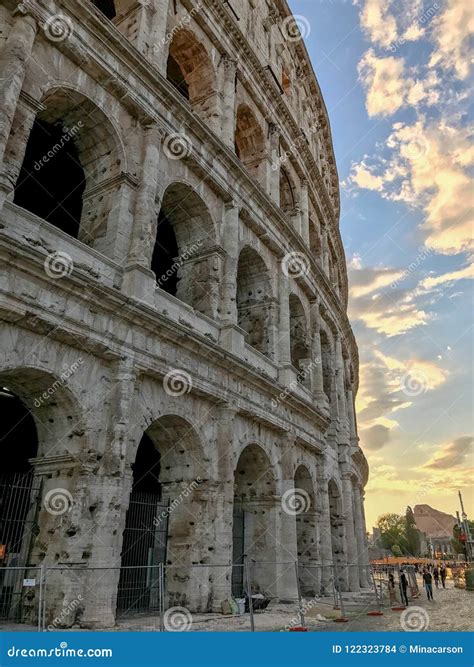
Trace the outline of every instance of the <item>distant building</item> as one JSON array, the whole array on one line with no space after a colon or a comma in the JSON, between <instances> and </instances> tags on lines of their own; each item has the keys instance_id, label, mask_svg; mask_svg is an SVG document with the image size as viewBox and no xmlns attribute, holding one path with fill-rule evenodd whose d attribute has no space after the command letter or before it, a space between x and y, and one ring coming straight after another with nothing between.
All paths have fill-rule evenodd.
<instances>
[{"instance_id":1,"label":"distant building","mask_svg":"<svg viewBox=\"0 0 474 667\"><path fill-rule=\"evenodd\" d=\"M453 529L457 519L453 516L435 509L426 504L414 506L414 514L417 528L426 535L427 545L427 551L434 557L440 557L443 555L451 555L453 551L451 540L453 536Z\"/></svg>"}]
</instances>

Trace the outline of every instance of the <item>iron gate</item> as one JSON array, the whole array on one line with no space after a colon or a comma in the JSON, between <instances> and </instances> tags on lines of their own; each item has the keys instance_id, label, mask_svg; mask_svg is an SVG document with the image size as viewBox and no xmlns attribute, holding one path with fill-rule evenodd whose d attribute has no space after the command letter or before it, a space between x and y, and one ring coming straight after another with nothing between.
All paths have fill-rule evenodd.
<instances>
[{"instance_id":1,"label":"iron gate","mask_svg":"<svg viewBox=\"0 0 474 667\"><path fill-rule=\"evenodd\" d=\"M159 570L158 565L166 562L166 552L168 532L169 502L163 502L157 494L144 492L132 491L126 521L123 539L121 567L118 589L117 610L123 614L145 612L158 609L159 601Z\"/></svg>"},{"instance_id":2,"label":"iron gate","mask_svg":"<svg viewBox=\"0 0 474 667\"><path fill-rule=\"evenodd\" d=\"M24 568L27 565L32 536L37 530L36 518L41 488L41 480L34 477L33 471L23 473L11 473L0 477L0 620L22 620L22 605Z\"/></svg>"}]
</instances>

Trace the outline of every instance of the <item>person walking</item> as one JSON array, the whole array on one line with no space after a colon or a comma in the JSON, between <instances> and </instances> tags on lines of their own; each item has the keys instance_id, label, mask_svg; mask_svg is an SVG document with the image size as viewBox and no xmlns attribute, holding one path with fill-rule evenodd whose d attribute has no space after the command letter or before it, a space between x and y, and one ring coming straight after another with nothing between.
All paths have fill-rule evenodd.
<instances>
[{"instance_id":1,"label":"person walking","mask_svg":"<svg viewBox=\"0 0 474 667\"><path fill-rule=\"evenodd\" d=\"M447 572L446 568L443 563L440 569L440 574L442 585L442 586L445 590L446 586L446 582Z\"/></svg>"},{"instance_id":2,"label":"person walking","mask_svg":"<svg viewBox=\"0 0 474 667\"><path fill-rule=\"evenodd\" d=\"M397 595L396 597L395 581L393 573L389 573L388 583L388 587L390 600L390 604L391 606L395 606L398 602Z\"/></svg>"},{"instance_id":3,"label":"person walking","mask_svg":"<svg viewBox=\"0 0 474 667\"><path fill-rule=\"evenodd\" d=\"M432 576L428 570L427 569L423 575L423 581L426 589L428 600L433 600Z\"/></svg>"},{"instance_id":4,"label":"person walking","mask_svg":"<svg viewBox=\"0 0 474 667\"><path fill-rule=\"evenodd\" d=\"M401 570L400 573L399 585L400 585L401 600L404 605L408 607L408 599L407 592L408 584L408 580L404 571L405 570Z\"/></svg>"},{"instance_id":5,"label":"person walking","mask_svg":"<svg viewBox=\"0 0 474 667\"><path fill-rule=\"evenodd\" d=\"M436 588L437 590L439 587L439 570L437 565L436 564L433 570L433 576Z\"/></svg>"}]
</instances>

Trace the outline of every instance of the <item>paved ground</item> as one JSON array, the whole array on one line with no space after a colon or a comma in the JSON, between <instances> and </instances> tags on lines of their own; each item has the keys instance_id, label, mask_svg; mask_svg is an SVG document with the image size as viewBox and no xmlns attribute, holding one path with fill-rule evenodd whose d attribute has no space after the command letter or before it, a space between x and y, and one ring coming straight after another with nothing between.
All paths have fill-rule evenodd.
<instances>
[{"instance_id":1,"label":"paved ground","mask_svg":"<svg viewBox=\"0 0 474 667\"><path fill-rule=\"evenodd\" d=\"M411 601L406 612L392 611L385 602L383 608L384 616L367 616L367 611L377 609L375 597L372 592L367 591L360 594L344 594L343 601L348 623L337 623L333 620L341 616L341 609L334 609L334 600L328 598L316 604L312 601L307 603L305 618L307 627L312 631L398 631L404 629L440 631L471 631L474 614L474 592L454 588L452 582L448 582L448 589L434 589L434 602L428 601L423 589L419 598ZM167 621L171 627L208 632L224 631L241 632L250 630L249 614L238 616L223 616L219 614L195 614L191 616L178 609L168 614ZM296 605L273 604L264 613L255 613L255 631L283 631L300 623ZM113 631L159 631L159 618L155 616L139 616L119 620ZM0 631L11 630L35 630L36 628L18 624L14 625L0 624Z\"/></svg>"}]
</instances>

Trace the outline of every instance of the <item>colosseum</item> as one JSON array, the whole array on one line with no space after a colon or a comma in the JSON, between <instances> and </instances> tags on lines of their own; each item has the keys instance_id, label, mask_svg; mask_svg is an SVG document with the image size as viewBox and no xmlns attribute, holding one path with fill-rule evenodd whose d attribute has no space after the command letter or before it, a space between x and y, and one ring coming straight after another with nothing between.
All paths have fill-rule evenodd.
<instances>
[{"instance_id":1,"label":"colosseum","mask_svg":"<svg viewBox=\"0 0 474 667\"><path fill-rule=\"evenodd\" d=\"M11 577L15 565L30 582L36 567L47 568L46 623L75 599L75 624L112 627L118 610L154 606L148 575L132 574L165 563L168 603L203 611L220 609L223 601L243 593L250 570L253 590L267 591L280 600L295 598L295 561L303 595L317 595L329 589L334 578L343 591L358 591L369 585L363 496L369 468L359 444L354 402L358 386L358 350L347 316L347 272L339 228L339 188L328 115L298 24L284 0L1 0L0 245L2 258L0 396L3 415L0 490L0 617L11 618L21 597L22 618L34 613L38 590Z\"/></svg>"}]
</instances>

